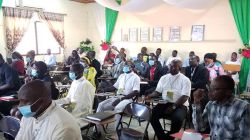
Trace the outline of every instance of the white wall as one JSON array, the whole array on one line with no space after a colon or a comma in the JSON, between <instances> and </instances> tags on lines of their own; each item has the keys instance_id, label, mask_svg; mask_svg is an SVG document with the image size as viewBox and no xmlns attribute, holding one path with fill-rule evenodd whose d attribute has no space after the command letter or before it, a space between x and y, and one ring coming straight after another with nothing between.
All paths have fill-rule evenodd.
<instances>
[{"instance_id":1,"label":"white wall","mask_svg":"<svg viewBox=\"0 0 250 140\"><path fill-rule=\"evenodd\" d=\"M129 56L136 56L136 54L140 52L141 47L144 46L148 47L149 52L155 52L156 48L161 47L163 50L163 54L165 58L169 57L173 49L177 49L179 51L179 55L183 58L186 58L189 51L193 50L201 57L203 58L204 54L208 52L216 52L220 60L224 61L230 58L231 52L235 51L237 52L242 45L231 11L230 6L227 0L220 0L216 5L202 12L178 8L165 4L157 8L152 10L154 12L150 12L142 14L136 14L130 13L120 12L118 17L117 22L113 36L113 43L119 47L125 47ZM205 40L208 41L198 42L184 41L177 43L169 43L165 42L161 43L143 43L121 42L121 29L148 27L152 28L155 27L164 27L164 40L168 40L169 27L174 25L181 26L181 40L190 40L191 29L192 25L205 25ZM91 29L88 33L89 36L95 36L93 41L100 43L101 38L97 35L98 31L96 27ZM95 23L95 21L89 17L89 21L91 21L91 23ZM152 38L152 29L150 33ZM98 45L97 49L98 51L100 47ZM98 57L103 58L103 55Z\"/></svg>"},{"instance_id":2,"label":"white wall","mask_svg":"<svg viewBox=\"0 0 250 140\"><path fill-rule=\"evenodd\" d=\"M67 55L71 53L72 49L79 47L79 43L87 37L87 31L86 33L87 27L87 13L85 4L83 4L67 0L23 0L23 5L26 6L43 8L45 11L66 14L65 19L64 27L65 33L65 45L66 49L65 51L65 55ZM4 54L5 54L5 43L3 27L2 13L0 13L0 52ZM15 0L4 0L3 2L3 6L7 6L14 7L15 5ZM62 61L63 57L63 53L62 55L58 55L57 57L59 61ZM44 57L40 56L39 56L35 59L41 59Z\"/></svg>"}]
</instances>

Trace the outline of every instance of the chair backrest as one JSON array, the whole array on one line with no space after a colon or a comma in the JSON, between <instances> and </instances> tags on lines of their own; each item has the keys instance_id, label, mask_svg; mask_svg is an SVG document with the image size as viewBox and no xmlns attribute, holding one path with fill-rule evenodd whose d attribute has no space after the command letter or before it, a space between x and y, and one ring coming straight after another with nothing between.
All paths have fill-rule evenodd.
<instances>
[{"instance_id":1,"label":"chair backrest","mask_svg":"<svg viewBox=\"0 0 250 140\"><path fill-rule=\"evenodd\" d=\"M4 133L5 133L13 137L14 138L15 138L19 130L20 126L20 122L17 118L10 116L3 116L3 117L0 121L0 130Z\"/></svg>"},{"instance_id":2,"label":"chair backrest","mask_svg":"<svg viewBox=\"0 0 250 140\"><path fill-rule=\"evenodd\" d=\"M150 121L151 115L151 109L147 106L144 104L133 102L129 104L125 107L125 108L123 112L123 113L143 119L147 121Z\"/></svg>"},{"instance_id":3,"label":"chair backrest","mask_svg":"<svg viewBox=\"0 0 250 140\"><path fill-rule=\"evenodd\" d=\"M241 68L241 66L240 65L230 64L223 64L223 69L226 71L234 71L239 72Z\"/></svg>"}]
</instances>

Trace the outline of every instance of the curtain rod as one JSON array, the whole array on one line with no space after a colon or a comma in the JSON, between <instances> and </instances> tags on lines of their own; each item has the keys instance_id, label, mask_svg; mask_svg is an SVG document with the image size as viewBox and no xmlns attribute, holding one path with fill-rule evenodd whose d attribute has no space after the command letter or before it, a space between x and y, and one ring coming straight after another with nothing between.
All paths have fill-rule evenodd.
<instances>
[{"instance_id":1,"label":"curtain rod","mask_svg":"<svg viewBox=\"0 0 250 140\"><path fill-rule=\"evenodd\" d=\"M45 9L42 8L32 7L25 6L21 7L12 7L4 6L2 7L10 8L14 8L24 10L33 10L39 12L48 12L43 10ZM65 16L67 16L67 14L58 13L54 12L49 12L47 13L52 13L59 14Z\"/></svg>"}]
</instances>

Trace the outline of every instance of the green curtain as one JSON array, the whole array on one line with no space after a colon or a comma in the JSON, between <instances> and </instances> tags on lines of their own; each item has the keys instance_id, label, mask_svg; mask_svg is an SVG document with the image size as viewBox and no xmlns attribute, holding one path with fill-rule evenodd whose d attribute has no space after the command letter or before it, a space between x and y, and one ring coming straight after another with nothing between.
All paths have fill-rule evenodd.
<instances>
[{"instance_id":1,"label":"green curtain","mask_svg":"<svg viewBox=\"0 0 250 140\"><path fill-rule=\"evenodd\" d=\"M0 0L0 10L2 8L2 4L3 0Z\"/></svg>"},{"instance_id":2,"label":"green curtain","mask_svg":"<svg viewBox=\"0 0 250 140\"><path fill-rule=\"evenodd\" d=\"M113 10L108 8L105 8L105 12L106 24L106 36L105 41L110 43L112 37L113 31L115 27L116 22L118 14L118 11ZM121 4L121 0L117 0L117 3L120 4Z\"/></svg>"},{"instance_id":3,"label":"green curtain","mask_svg":"<svg viewBox=\"0 0 250 140\"><path fill-rule=\"evenodd\" d=\"M234 18L236 25L240 35L242 41L244 45L249 45L250 35L250 0L229 0L231 8ZM250 63L250 59L245 57L244 57L242 61L241 69L240 74L240 91L241 93L246 89L247 79L249 71Z\"/></svg>"}]
</instances>

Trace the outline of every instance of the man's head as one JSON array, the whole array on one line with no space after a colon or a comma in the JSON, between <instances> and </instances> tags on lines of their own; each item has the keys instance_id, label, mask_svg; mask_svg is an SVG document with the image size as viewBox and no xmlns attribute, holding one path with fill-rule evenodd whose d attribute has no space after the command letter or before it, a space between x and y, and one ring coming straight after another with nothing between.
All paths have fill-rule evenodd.
<instances>
[{"instance_id":1,"label":"man's head","mask_svg":"<svg viewBox=\"0 0 250 140\"><path fill-rule=\"evenodd\" d=\"M143 61L143 54L139 53L137 56L137 58L139 61Z\"/></svg>"},{"instance_id":2,"label":"man's head","mask_svg":"<svg viewBox=\"0 0 250 140\"><path fill-rule=\"evenodd\" d=\"M87 57L92 60L95 59L95 53L96 55L95 51L91 51L87 52Z\"/></svg>"},{"instance_id":3,"label":"man's head","mask_svg":"<svg viewBox=\"0 0 250 140\"><path fill-rule=\"evenodd\" d=\"M126 61L124 66L123 67L123 72L125 73L129 73L133 71L131 70L135 67L132 61Z\"/></svg>"},{"instance_id":4,"label":"man's head","mask_svg":"<svg viewBox=\"0 0 250 140\"><path fill-rule=\"evenodd\" d=\"M142 47L141 49L141 53L144 55L145 54L147 54L147 48L146 47Z\"/></svg>"},{"instance_id":5,"label":"man's head","mask_svg":"<svg viewBox=\"0 0 250 140\"><path fill-rule=\"evenodd\" d=\"M237 62L237 54L238 53L234 52L231 54L231 61L235 62L236 60Z\"/></svg>"},{"instance_id":6,"label":"man's head","mask_svg":"<svg viewBox=\"0 0 250 140\"><path fill-rule=\"evenodd\" d=\"M78 64L73 64L70 69L69 76L72 80L76 80L81 78L83 76L84 68L82 65L83 64L80 64L76 63Z\"/></svg>"},{"instance_id":7,"label":"man's head","mask_svg":"<svg viewBox=\"0 0 250 140\"><path fill-rule=\"evenodd\" d=\"M50 86L48 86L45 82L38 80L34 80L22 86L18 92L19 105L19 109L23 116L26 117L30 117L34 116L34 117L38 116L47 109L51 102L52 101L51 96L51 91Z\"/></svg>"},{"instance_id":8,"label":"man's head","mask_svg":"<svg viewBox=\"0 0 250 140\"><path fill-rule=\"evenodd\" d=\"M125 48L121 48L120 51L120 53L125 53Z\"/></svg>"},{"instance_id":9,"label":"man's head","mask_svg":"<svg viewBox=\"0 0 250 140\"><path fill-rule=\"evenodd\" d=\"M51 53L51 49L47 49L47 54L50 55Z\"/></svg>"},{"instance_id":10,"label":"man's head","mask_svg":"<svg viewBox=\"0 0 250 140\"><path fill-rule=\"evenodd\" d=\"M5 63L5 59L4 61L2 54L0 52L0 66Z\"/></svg>"},{"instance_id":11,"label":"man's head","mask_svg":"<svg viewBox=\"0 0 250 140\"><path fill-rule=\"evenodd\" d=\"M72 51L72 56L75 57L79 56L78 55L77 51L75 50Z\"/></svg>"},{"instance_id":12,"label":"man's head","mask_svg":"<svg viewBox=\"0 0 250 140\"><path fill-rule=\"evenodd\" d=\"M32 50L28 52L27 51L26 60L27 62L31 62L34 61L35 57L35 52L36 51Z\"/></svg>"},{"instance_id":13,"label":"man's head","mask_svg":"<svg viewBox=\"0 0 250 140\"><path fill-rule=\"evenodd\" d=\"M191 57L195 55L194 51L190 51L189 53L189 57Z\"/></svg>"},{"instance_id":14,"label":"man's head","mask_svg":"<svg viewBox=\"0 0 250 140\"><path fill-rule=\"evenodd\" d=\"M176 51L178 50L173 50L172 52L172 56L175 57L176 57L178 52Z\"/></svg>"},{"instance_id":15,"label":"man's head","mask_svg":"<svg viewBox=\"0 0 250 140\"><path fill-rule=\"evenodd\" d=\"M221 75L223 76L219 76L215 78L212 82L210 86L209 96L210 100L214 101L223 102L227 99L233 96L234 86L235 85L234 81L231 77L226 75Z\"/></svg>"},{"instance_id":16,"label":"man's head","mask_svg":"<svg viewBox=\"0 0 250 140\"><path fill-rule=\"evenodd\" d=\"M182 62L179 60L173 60L170 65L170 73L171 75L175 75L179 73L181 69L182 65Z\"/></svg>"},{"instance_id":17,"label":"man's head","mask_svg":"<svg viewBox=\"0 0 250 140\"><path fill-rule=\"evenodd\" d=\"M191 67L195 67L199 65L199 57L194 55L189 58L189 63Z\"/></svg>"},{"instance_id":18,"label":"man's head","mask_svg":"<svg viewBox=\"0 0 250 140\"><path fill-rule=\"evenodd\" d=\"M208 65L214 62L214 55L211 53L207 53L206 55L205 53L204 60L205 65Z\"/></svg>"},{"instance_id":19,"label":"man's head","mask_svg":"<svg viewBox=\"0 0 250 140\"><path fill-rule=\"evenodd\" d=\"M84 68L85 68L91 65L91 60L87 57L82 57L81 60L81 62Z\"/></svg>"},{"instance_id":20,"label":"man's head","mask_svg":"<svg viewBox=\"0 0 250 140\"><path fill-rule=\"evenodd\" d=\"M160 55L162 51L161 48L157 48L156 53L157 56L161 56Z\"/></svg>"},{"instance_id":21,"label":"man's head","mask_svg":"<svg viewBox=\"0 0 250 140\"><path fill-rule=\"evenodd\" d=\"M15 52L12 53L12 59L15 60L23 60L23 58L21 54L15 51Z\"/></svg>"},{"instance_id":22,"label":"man's head","mask_svg":"<svg viewBox=\"0 0 250 140\"><path fill-rule=\"evenodd\" d=\"M44 78L42 77L48 73L47 66L43 61L37 61L32 65L32 69L31 73L32 77L40 78Z\"/></svg>"}]
</instances>

